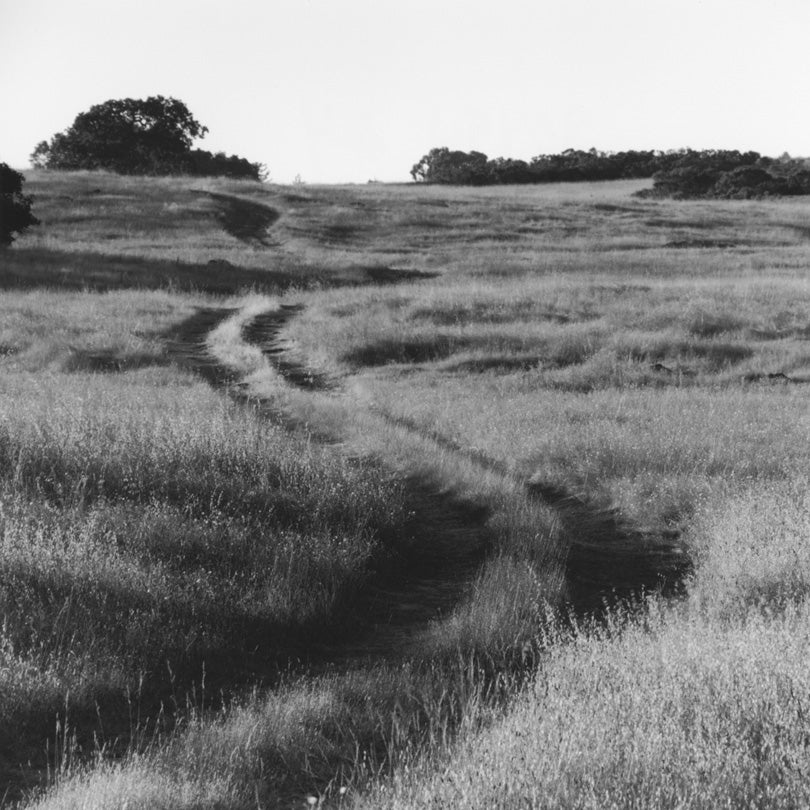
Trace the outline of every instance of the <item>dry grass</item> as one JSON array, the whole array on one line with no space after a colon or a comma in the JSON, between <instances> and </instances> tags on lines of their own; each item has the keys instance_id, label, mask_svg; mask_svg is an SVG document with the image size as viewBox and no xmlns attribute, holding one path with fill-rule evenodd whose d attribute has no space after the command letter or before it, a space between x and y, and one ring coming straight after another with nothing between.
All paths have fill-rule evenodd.
<instances>
[{"instance_id":1,"label":"dry grass","mask_svg":"<svg viewBox=\"0 0 810 810\"><path fill-rule=\"evenodd\" d=\"M484 189L385 186L284 188L221 182L153 181L81 173L35 175L29 184L45 226L17 242L1 272L0 367L0 610L5 618L0 653L0 724L29 729L22 740L1 737L0 775L15 791L36 781L57 710L62 724L48 792L29 801L53 807L174 807L293 806L309 797L328 806L789 807L806 805L806 500L807 436L807 202L685 203L635 200L636 183ZM443 612L407 635L406 660L333 659L336 670L279 677L279 660L349 644L370 575L392 583L411 551L436 541L448 560L476 562ZM646 553L673 541L687 544L698 566L679 603L656 597L602 611L599 621L565 614L564 597L610 597L610 576L630 577ZM199 307L235 310L204 343L237 384L232 400L177 367L165 337ZM305 305L276 335L288 361L335 382L330 390L297 389L270 352L244 340L254 316L288 301ZM142 718L120 716L127 687Z\"/></svg>"},{"instance_id":2,"label":"dry grass","mask_svg":"<svg viewBox=\"0 0 810 810\"><path fill-rule=\"evenodd\" d=\"M182 710L186 692L205 680L215 702L242 684L273 676L315 641L339 638L345 605L369 575L369 563L403 538L401 486L385 475L272 425L173 365L161 336L167 326L192 310L192 300L163 293L53 293L36 291L10 294L0 303L4 333L15 348L4 357L4 385L0 397L0 614L2 618L0 684L2 779L18 785L17 762L42 763L56 713L69 723L85 751L96 734L114 748ZM130 712L142 715L141 730ZM25 727L22 737L9 731Z\"/></svg>"},{"instance_id":3,"label":"dry grass","mask_svg":"<svg viewBox=\"0 0 810 810\"><path fill-rule=\"evenodd\" d=\"M572 808L635 807L643 808L798 807L809 801L807 774L808 617L805 550L810 513L805 482L752 492L718 512L708 508L695 530L701 548L700 563L688 600L676 610L652 600L636 617L617 616L601 629L576 628L560 635L544 657L533 684L510 709L508 717L482 732L473 733L439 760L397 773L355 803L354 807L549 807Z\"/></svg>"}]
</instances>

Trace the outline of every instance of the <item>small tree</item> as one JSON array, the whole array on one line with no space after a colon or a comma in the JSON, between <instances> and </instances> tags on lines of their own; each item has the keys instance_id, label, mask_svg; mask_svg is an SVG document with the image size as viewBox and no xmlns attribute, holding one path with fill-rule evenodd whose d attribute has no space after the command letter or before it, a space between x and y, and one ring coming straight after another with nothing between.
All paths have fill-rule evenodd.
<instances>
[{"instance_id":1,"label":"small tree","mask_svg":"<svg viewBox=\"0 0 810 810\"><path fill-rule=\"evenodd\" d=\"M14 241L14 234L21 234L31 226L39 224L39 220L31 213L32 199L22 193L23 175L10 168L6 163L0 163L0 246L7 247Z\"/></svg>"},{"instance_id":2,"label":"small tree","mask_svg":"<svg viewBox=\"0 0 810 810\"><path fill-rule=\"evenodd\" d=\"M48 164L50 159L50 146L48 142L44 140L37 144L30 156L31 165L35 168L41 169L48 168Z\"/></svg>"},{"instance_id":3,"label":"small tree","mask_svg":"<svg viewBox=\"0 0 810 810\"><path fill-rule=\"evenodd\" d=\"M483 185L491 182L487 156L481 152L473 151L469 153L461 151L452 151L446 147L433 148L413 166L410 173L414 180L429 183L464 185Z\"/></svg>"}]
</instances>

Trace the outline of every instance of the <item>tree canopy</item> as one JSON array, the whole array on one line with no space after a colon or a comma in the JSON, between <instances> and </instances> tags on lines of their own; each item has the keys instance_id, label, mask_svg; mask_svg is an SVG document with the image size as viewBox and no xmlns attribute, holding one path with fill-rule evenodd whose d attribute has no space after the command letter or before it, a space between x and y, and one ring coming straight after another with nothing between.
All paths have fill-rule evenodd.
<instances>
[{"instance_id":1,"label":"tree canopy","mask_svg":"<svg viewBox=\"0 0 810 810\"><path fill-rule=\"evenodd\" d=\"M79 114L68 129L37 145L31 156L33 166L52 169L103 169L123 174L167 175L176 174L220 175L261 179L263 167L236 156L228 157L221 152L216 155L191 147L195 139L203 138L208 131L192 114L183 101L154 95L144 100L127 98L107 101Z\"/></svg>"},{"instance_id":2,"label":"tree canopy","mask_svg":"<svg viewBox=\"0 0 810 810\"><path fill-rule=\"evenodd\" d=\"M810 194L810 171L804 160L792 160L789 156L777 159L761 156L755 152L745 152L718 151L710 153L691 153L668 168L653 174L653 188L638 192L641 197L672 197L680 199L708 198L723 199L743 199Z\"/></svg>"},{"instance_id":3,"label":"tree canopy","mask_svg":"<svg viewBox=\"0 0 810 810\"><path fill-rule=\"evenodd\" d=\"M410 173L414 180L420 180L429 183L481 185L489 183L489 177L486 154L474 151L468 153L461 151L452 151L445 147L431 149L432 150L413 166Z\"/></svg>"},{"instance_id":4,"label":"tree canopy","mask_svg":"<svg viewBox=\"0 0 810 810\"><path fill-rule=\"evenodd\" d=\"M5 247L11 245L15 238L14 234L21 234L31 226L39 224L39 220L31 213L32 199L23 194L22 187L24 180L23 175L12 169L5 163L0 163L0 246Z\"/></svg>"}]
</instances>

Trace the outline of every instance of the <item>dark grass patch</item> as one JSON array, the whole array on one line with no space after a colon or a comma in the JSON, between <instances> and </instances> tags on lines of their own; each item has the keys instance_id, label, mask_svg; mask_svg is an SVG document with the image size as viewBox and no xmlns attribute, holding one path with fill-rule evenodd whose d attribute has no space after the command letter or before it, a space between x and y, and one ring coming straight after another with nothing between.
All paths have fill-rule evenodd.
<instances>
[{"instance_id":1,"label":"dark grass patch","mask_svg":"<svg viewBox=\"0 0 810 810\"><path fill-rule=\"evenodd\" d=\"M84 252L67 252L37 248L33 249L7 251L0 272L0 289L26 289L42 287L103 292L123 289L196 291L217 294L233 294L246 289L254 288L261 291L276 292L307 282L306 274L239 267L218 262L206 264Z\"/></svg>"},{"instance_id":2,"label":"dark grass patch","mask_svg":"<svg viewBox=\"0 0 810 810\"><path fill-rule=\"evenodd\" d=\"M644 224L649 227L657 227L677 229L680 228L686 228L698 230L715 230L720 228L733 226L736 223L726 220L682 220L659 218L654 218L645 221Z\"/></svg>"},{"instance_id":3,"label":"dark grass patch","mask_svg":"<svg viewBox=\"0 0 810 810\"><path fill-rule=\"evenodd\" d=\"M422 280L435 278L440 274L435 272L430 272L407 268L396 268L384 266L372 266L363 268L369 280L377 284L393 284L406 281Z\"/></svg>"},{"instance_id":4,"label":"dark grass patch","mask_svg":"<svg viewBox=\"0 0 810 810\"><path fill-rule=\"evenodd\" d=\"M465 242L509 242L518 241L522 239L524 235L519 232L491 231L493 232L476 232L462 235Z\"/></svg>"},{"instance_id":5,"label":"dark grass patch","mask_svg":"<svg viewBox=\"0 0 810 810\"><path fill-rule=\"evenodd\" d=\"M588 288L596 293L604 295L625 296L623 295L638 293L647 293L652 289L649 285L633 284L617 284L613 285L592 285Z\"/></svg>"},{"instance_id":6,"label":"dark grass patch","mask_svg":"<svg viewBox=\"0 0 810 810\"><path fill-rule=\"evenodd\" d=\"M101 350L95 351L71 350L70 356L62 365L62 370L67 372L120 373L150 367L164 367L171 364L171 360L166 356L162 354L143 352L122 354L114 350Z\"/></svg>"},{"instance_id":7,"label":"dark grass patch","mask_svg":"<svg viewBox=\"0 0 810 810\"><path fill-rule=\"evenodd\" d=\"M810 240L810 226L791 224L786 224L781 226L794 232L802 241L806 241Z\"/></svg>"},{"instance_id":8,"label":"dark grass patch","mask_svg":"<svg viewBox=\"0 0 810 810\"><path fill-rule=\"evenodd\" d=\"M393 363L416 363L431 362L444 359L461 350L470 348L469 340L456 336L438 334L434 336L403 340L385 339L359 347L345 354L342 360L356 366L378 366Z\"/></svg>"},{"instance_id":9,"label":"dark grass patch","mask_svg":"<svg viewBox=\"0 0 810 810\"><path fill-rule=\"evenodd\" d=\"M532 223L543 224L555 222L559 222L570 223L572 219L572 215L566 214L556 214L549 211L534 211L523 216L521 221L525 223Z\"/></svg>"},{"instance_id":10,"label":"dark grass patch","mask_svg":"<svg viewBox=\"0 0 810 810\"><path fill-rule=\"evenodd\" d=\"M529 358L536 363L541 352L531 352L526 340L509 336L480 336L436 333L399 340L388 338L355 348L342 356L343 361L356 366L378 366L393 363L410 364L429 363L444 360L461 352L487 352L502 358L519 357L521 364ZM548 347L548 356L541 359L558 367L579 362L594 350L590 344L583 344L578 340L570 344L566 342ZM504 359L502 363L508 363L508 359Z\"/></svg>"},{"instance_id":11,"label":"dark grass patch","mask_svg":"<svg viewBox=\"0 0 810 810\"><path fill-rule=\"evenodd\" d=\"M540 235L550 237L565 237L572 234L580 232L579 229L574 229L549 223L542 225L523 225L516 228L515 232L521 235L535 236Z\"/></svg>"},{"instance_id":12,"label":"dark grass patch","mask_svg":"<svg viewBox=\"0 0 810 810\"><path fill-rule=\"evenodd\" d=\"M272 246L268 239L267 231L280 218L280 212L269 206L241 198L219 193L206 192L219 206L218 218L225 230L231 235L243 242L268 247Z\"/></svg>"},{"instance_id":13,"label":"dark grass patch","mask_svg":"<svg viewBox=\"0 0 810 810\"><path fill-rule=\"evenodd\" d=\"M441 370L452 373L470 373L479 374L488 372L503 373L508 373L535 370L544 363L544 359L536 355L511 356L507 355L493 355L461 361L443 366Z\"/></svg>"},{"instance_id":14,"label":"dark grass patch","mask_svg":"<svg viewBox=\"0 0 810 810\"><path fill-rule=\"evenodd\" d=\"M635 243L613 244L609 242L604 242L596 247L596 251L607 252L629 252L655 250L661 246L656 243Z\"/></svg>"},{"instance_id":15,"label":"dark grass patch","mask_svg":"<svg viewBox=\"0 0 810 810\"><path fill-rule=\"evenodd\" d=\"M332 224L322 228L321 233L322 240L329 244L345 244L356 240L362 230L358 226L345 224Z\"/></svg>"},{"instance_id":16,"label":"dark grass patch","mask_svg":"<svg viewBox=\"0 0 810 810\"><path fill-rule=\"evenodd\" d=\"M292 203L313 203L318 201L314 198L296 193L285 193L281 195L281 199L285 202Z\"/></svg>"},{"instance_id":17,"label":"dark grass patch","mask_svg":"<svg viewBox=\"0 0 810 810\"><path fill-rule=\"evenodd\" d=\"M571 333L562 332L557 336L546 341L545 350L543 354L547 365L560 369L582 364L592 357L601 347L604 341L604 335L599 332L589 332L575 331Z\"/></svg>"},{"instance_id":18,"label":"dark grass patch","mask_svg":"<svg viewBox=\"0 0 810 810\"><path fill-rule=\"evenodd\" d=\"M755 383L786 384L790 383L797 384L805 384L810 383L810 378L803 376L794 376L779 372L762 373L754 372L749 372L742 376L741 381L747 383Z\"/></svg>"},{"instance_id":19,"label":"dark grass patch","mask_svg":"<svg viewBox=\"0 0 810 810\"><path fill-rule=\"evenodd\" d=\"M622 347L618 350L619 357L627 357L638 362L648 362L653 366L680 359L693 359L703 361L712 372L736 364L753 356L754 352L750 346L729 342L698 342L673 340L656 342L648 346L634 346L629 349Z\"/></svg>"},{"instance_id":20,"label":"dark grass patch","mask_svg":"<svg viewBox=\"0 0 810 810\"><path fill-rule=\"evenodd\" d=\"M369 283L388 284L431 278L439 274L412 269L358 265L330 268L304 265L286 270L275 270L241 267L223 259L213 259L205 263L197 263L85 252L66 252L35 248L23 250L7 250L0 268L0 289L30 289L39 287L102 292L125 289L200 292L221 295L237 294L246 290L254 290L271 294L282 292L290 288L312 288L357 286Z\"/></svg>"},{"instance_id":21,"label":"dark grass patch","mask_svg":"<svg viewBox=\"0 0 810 810\"><path fill-rule=\"evenodd\" d=\"M649 209L645 207L627 206L605 203L595 203L589 206L589 207L594 210L613 213L646 213Z\"/></svg>"},{"instance_id":22,"label":"dark grass patch","mask_svg":"<svg viewBox=\"0 0 810 810\"><path fill-rule=\"evenodd\" d=\"M768 328L750 328L746 331L746 335L752 339L765 341L778 340L793 337L797 335L797 330L801 335L801 330Z\"/></svg>"},{"instance_id":23,"label":"dark grass patch","mask_svg":"<svg viewBox=\"0 0 810 810\"><path fill-rule=\"evenodd\" d=\"M697 313L691 317L686 327L689 334L703 338L712 338L720 335L738 331L745 326L745 322L736 315L720 312L722 313Z\"/></svg>"},{"instance_id":24,"label":"dark grass patch","mask_svg":"<svg viewBox=\"0 0 810 810\"><path fill-rule=\"evenodd\" d=\"M741 247L752 244L743 241L719 239L684 238L684 239L670 240L663 245L667 248L684 249L727 249Z\"/></svg>"},{"instance_id":25,"label":"dark grass patch","mask_svg":"<svg viewBox=\"0 0 810 810\"><path fill-rule=\"evenodd\" d=\"M447 229L455 227L454 223L445 220L441 220L425 217L417 217L405 220L398 224L402 227L408 227L434 229Z\"/></svg>"},{"instance_id":26,"label":"dark grass patch","mask_svg":"<svg viewBox=\"0 0 810 810\"><path fill-rule=\"evenodd\" d=\"M20 352L20 348L12 345L4 344L0 344L0 358L10 357Z\"/></svg>"},{"instance_id":27,"label":"dark grass patch","mask_svg":"<svg viewBox=\"0 0 810 810\"><path fill-rule=\"evenodd\" d=\"M467 307L460 305L446 307L424 308L413 311L412 318L444 326L457 325L468 325L477 323L500 324L511 323L518 320L546 321L563 324L573 320L570 315L546 309L539 309L534 301L524 301L505 304L478 304ZM577 320L589 319L587 313L578 313Z\"/></svg>"}]
</instances>

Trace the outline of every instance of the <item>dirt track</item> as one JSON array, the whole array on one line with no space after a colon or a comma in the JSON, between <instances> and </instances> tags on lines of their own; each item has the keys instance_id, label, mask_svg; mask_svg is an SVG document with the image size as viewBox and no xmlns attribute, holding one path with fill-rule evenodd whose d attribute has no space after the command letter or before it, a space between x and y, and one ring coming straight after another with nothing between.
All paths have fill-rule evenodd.
<instances>
[{"instance_id":1,"label":"dirt track","mask_svg":"<svg viewBox=\"0 0 810 810\"><path fill-rule=\"evenodd\" d=\"M412 639L427 627L431 621L451 610L468 590L490 546L486 509L463 501L427 481L410 478L404 481L407 513L411 515L406 530L409 536L407 547L400 550L396 558L382 561L370 573L368 585L356 593L345 595L352 618L352 633L331 633L331 640L315 643L308 651L298 648L288 651L289 656L322 663L367 655L384 656L407 654ZM234 314L234 309L200 309L178 326L167 338L168 352L175 362L201 375L210 383L273 421L295 429L295 414L283 414L270 402L248 394L238 384L237 375L214 358L205 344L208 333ZM321 389L328 385L327 381L284 357L284 352L277 341L280 328L300 310L296 306L269 310L255 319L242 332L259 345L275 369L288 383L306 389Z\"/></svg>"},{"instance_id":2,"label":"dirt track","mask_svg":"<svg viewBox=\"0 0 810 810\"><path fill-rule=\"evenodd\" d=\"M404 482L408 512L413 516L407 528L411 540L396 559L388 559L371 568L366 586L346 596L353 632L332 634L329 642L317 643L305 651L295 649L294 656L332 662L369 654L384 656L406 653L412 641L440 615L446 615L465 596L493 545L486 508L463 501L434 482L408 477ZM651 537L626 522L616 510L601 508L572 493L538 480L523 482L527 497L541 502L556 512L562 528L568 597L576 613L599 613L608 601L659 588L666 593L677 593L692 564L682 552L678 536ZM274 402L256 396L240 386L237 373L218 362L206 346L208 333L238 312L233 309L201 309L173 331L168 347L174 361L191 369L275 423L296 431L301 425L295 414L282 412ZM316 393L336 390L336 383L294 359L282 337L283 327L303 309L297 305L271 306L243 324L240 339L259 348L277 375L289 386ZM503 464L480 454L471 454L447 438L423 431L417 424L374 411L377 416L492 473L510 477ZM314 440L329 441L312 431Z\"/></svg>"},{"instance_id":3,"label":"dirt track","mask_svg":"<svg viewBox=\"0 0 810 810\"><path fill-rule=\"evenodd\" d=\"M411 477L403 481L411 520L407 528L412 540L395 560L387 560L369 572L368 584L347 597L355 631L308 650L304 657L330 661L371 653L378 655L402 654L431 621L449 612L468 591L493 544L485 507L462 501L438 483ZM607 602L657 588L676 594L692 567L676 536L651 537L628 524L616 510L595 506L577 495L542 481L523 481L527 499L540 501L555 512L562 528L562 557L566 564L567 595L575 612L600 612ZM216 327L239 312L234 309L201 309L168 335L168 351L174 361L200 374L213 386L224 389L268 419L295 431L302 426L296 414L282 411L273 401L249 393L239 385L238 373L219 362L209 351L207 337ZM284 327L303 310L302 305L270 305L242 324L240 338L246 345L258 347L276 374L288 385L314 394L336 390L337 382L297 360L283 337ZM238 229L223 226L243 241L263 243L267 229L279 216L274 209L217 194L216 198L239 222ZM461 447L447 437L426 431L415 423L374 410L375 415L494 474L512 477L501 462ZM308 427L313 439L327 442L331 439ZM252 211L242 211L243 201Z\"/></svg>"}]
</instances>

